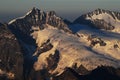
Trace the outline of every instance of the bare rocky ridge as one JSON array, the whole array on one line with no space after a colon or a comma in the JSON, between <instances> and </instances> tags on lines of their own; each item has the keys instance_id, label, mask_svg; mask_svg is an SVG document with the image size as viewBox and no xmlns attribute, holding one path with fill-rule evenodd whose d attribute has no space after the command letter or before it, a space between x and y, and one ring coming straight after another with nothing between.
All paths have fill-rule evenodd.
<instances>
[{"instance_id":1,"label":"bare rocky ridge","mask_svg":"<svg viewBox=\"0 0 120 80\"><path fill-rule=\"evenodd\" d=\"M23 75L23 71L22 73L23 67L23 59L21 46L20 46L18 41L14 35L14 33L13 35L9 29L8 30L7 24L2 24L1 22L0 27L0 80L8 80L13 79L20 80L24 77L22 77Z\"/></svg>"},{"instance_id":2,"label":"bare rocky ridge","mask_svg":"<svg viewBox=\"0 0 120 80\"><path fill-rule=\"evenodd\" d=\"M33 9L29 11L26 15L17 19L15 19L9 22L9 25L15 28L17 25L17 29L18 28L24 32L26 34L30 34L30 30L32 27L33 26L37 26L41 29L43 29L43 27L44 29L43 24L48 24L52 26L65 31L66 32L71 32L68 27L64 22L62 19L63 18L58 17L55 12L56 11L52 11L46 12L42 11L36 8L33 8Z\"/></svg>"}]
</instances>

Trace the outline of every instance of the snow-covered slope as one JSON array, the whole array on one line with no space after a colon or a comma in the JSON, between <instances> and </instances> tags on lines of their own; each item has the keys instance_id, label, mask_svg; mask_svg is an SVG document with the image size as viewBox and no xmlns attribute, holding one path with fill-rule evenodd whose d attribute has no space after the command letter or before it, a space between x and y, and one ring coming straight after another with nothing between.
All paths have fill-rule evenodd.
<instances>
[{"instance_id":1,"label":"snow-covered slope","mask_svg":"<svg viewBox=\"0 0 120 80\"><path fill-rule=\"evenodd\" d=\"M106 10L100 9L98 9L94 11L84 15L80 16L79 18L74 21L74 23L79 23L88 25L94 27L101 28L99 29L112 30L110 31L119 33L120 31L120 13Z\"/></svg>"},{"instance_id":2,"label":"snow-covered slope","mask_svg":"<svg viewBox=\"0 0 120 80\"><path fill-rule=\"evenodd\" d=\"M115 59L120 60L120 35L119 33L109 32L108 32L104 30L95 29L90 27L86 25L74 24L76 25L71 25L70 27L79 38L80 36L80 41L84 42L86 45L90 46L92 50L96 52L101 53L100 55L109 56L107 57L117 58Z\"/></svg>"},{"instance_id":3,"label":"snow-covered slope","mask_svg":"<svg viewBox=\"0 0 120 80\"><path fill-rule=\"evenodd\" d=\"M38 47L42 48L42 44L46 43L49 39L50 41L50 42L53 46L53 48L47 51L40 54L38 58L37 62L35 62L34 66L35 70L41 70L49 67L49 63L48 59L50 55L54 55L55 54L55 50L57 50L59 51L59 55L60 57L58 61L57 66L54 70L49 70L49 72L53 74L53 73L57 73L59 74L63 72L66 67L73 67L76 63L78 67L82 64L84 66L89 70L95 69L98 66L102 65L106 65L110 66L119 67L120 65L120 61L119 63L120 57L114 57L108 54L108 55L103 53L105 53L104 51L100 52L99 50L93 49L88 45L89 43L86 38L79 38L76 36L72 34L66 33L63 31L53 27L47 24L48 27L43 30L39 30L39 29L36 31L32 31L34 32L30 35L35 39L38 46ZM120 55L119 53L118 55Z\"/></svg>"}]
</instances>

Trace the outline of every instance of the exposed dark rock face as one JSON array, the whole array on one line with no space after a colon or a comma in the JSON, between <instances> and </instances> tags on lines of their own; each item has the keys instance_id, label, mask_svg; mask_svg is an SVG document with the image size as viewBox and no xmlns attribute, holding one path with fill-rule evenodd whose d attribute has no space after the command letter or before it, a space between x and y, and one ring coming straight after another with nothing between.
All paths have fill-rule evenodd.
<instances>
[{"instance_id":1,"label":"exposed dark rock face","mask_svg":"<svg viewBox=\"0 0 120 80\"><path fill-rule=\"evenodd\" d=\"M104 20L100 19L94 19L96 20L93 19L89 20L91 19L86 19L88 16L90 18L94 15L98 15L103 13L104 15L104 13L109 14L112 18L116 20L116 19L120 20L120 13L119 12L115 12L107 10L99 9L94 10L96 11L90 12L81 16L74 21L74 23L76 23L88 25L95 28L103 29L107 30L111 30L115 29L115 25L114 27L113 24L109 23Z\"/></svg>"},{"instance_id":2,"label":"exposed dark rock face","mask_svg":"<svg viewBox=\"0 0 120 80\"><path fill-rule=\"evenodd\" d=\"M88 41L90 41L90 46L93 47L97 44L99 44L101 46L106 46L106 43L100 38L95 35L91 35L89 36L88 37Z\"/></svg>"},{"instance_id":3,"label":"exposed dark rock face","mask_svg":"<svg viewBox=\"0 0 120 80\"><path fill-rule=\"evenodd\" d=\"M72 33L71 29L70 31L69 29L67 25L67 23L66 25L62 18L58 17L54 11L49 11L51 12L47 12L46 15L46 23L55 27L61 30L64 30L66 32Z\"/></svg>"},{"instance_id":4,"label":"exposed dark rock face","mask_svg":"<svg viewBox=\"0 0 120 80\"><path fill-rule=\"evenodd\" d=\"M49 74L48 70L46 69L44 69L40 71L33 71L29 79L34 80L102 80L100 79L105 80L103 79L108 80L119 80L119 73L118 75L119 69L115 69L111 67L101 67L99 68L98 68L90 72L89 74L83 75L78 74L74 69L70 68L66 68L62 74L58 76L53 75ZM109 75L111 76L113 77L109 77ZM114 72L115 71L117 72ZM98 73L100 74L97 74ZM111 75L112 74L114 75Z\"/></svg>"},{"instance_id":5,"label":"exposed dark rock face","mask_svg":"<svg viewBox=\"0 0 120 80\"><path fill-rule=\"evenodd\" d=\"M89 73L89 71L82 65L81 64L78 68L76 63L75 65L73 65L72 69L76 71L79 75L85 75Z\"/></svg>"},{"instance_id":6,"label":"exposed dark rock face","mask_svg":"<svg viewBox=\"0 0 120 80\"><path fill-rule=\"evenodd\" d=\"M100 67L99 67L95 69L88 74L84 75L79 75L77 72L70 68L66 68L66 69L62 74L58 76L53 78L53 80L120 80L120 76L119 72L120 74L120 69L116 69L112 67L109 67L105 66L107 67L102 66Z\"/></svg>"},{"instance_id":7,"label":"exposed dark rock face","mask_svg":"<svg viewBox=\"0 0 120 80\"><path fill-rule=\"evenodd\" d=\"M37 53L36 56L38 57L39 55L42 54L43 52L46 52L50 50L53 48L53 45L50 42L49 38L46 42L42 44L41 47L37 47L37 50L36 50ZM42 48L41 48L42 47Z\"/></svg>"},{"instance_id":8,"label":"exposed dark rock face","mask_svg":"<svg viewBox=\"0 0 120 80\"><path fill-rule=\"evenodd\" d=\"M18 40L16 38L11 32L8 28L7 24L1 24L0 29L0 68L4 73L5 74L0 74L0 80L7 80L9 78L13 78L15 80L20 80L24 77L22 77L23 65L23 59L21 47L19 44Z\"/></svg>"},{"instance_id":9,"label":"exposed dark rock face","mask_svg":"<svg viewBox=\"0 0 120 80\"><path fill-rule=\"evenodd\" d=\"M79 77L80 75L72 69L70 68L66 68L64 72L60 75L53 78L53 80L79 80Z\"/></svg>"},{"instance_id":10,"label":"exposed dark rock face","mask_svg":"<svg viewBox=\"0 0 120 80\"><path fill-rule=\"evenodd\" d=\"M30 75L28 79L27 77L27 80L52 80L50 78L51 76L47 69L45 69L38 71L32 70Z\"/></svg>"},{"instance_id":11,"label":"exposed dark rock face","mask_svg":"<svg viewBox=\"0 0 120 80\"><path fill-rule=\"evenodd\" d=\"M54 54L55 55L49 55L48 59L47 57L47 62L49 66L48 65L48 69L47 67L48 71L50 70L54 70L57 66L60 58L60 54L58 50L56 50Z\"/></svg>"},{"instance_id":12,"label":"exposed dark rock face","mask_svg":"<svg viewBox=\"0 0 120 80\"><path fill-rule=\"evenodd\" d=\"M116 69L112 67L107 67L101 66L103 67L99 67L92 71L90 74L82 76L83 80L120 80L120 74L119 76L120 70L120 69Z\"/></svg>"},{"instance_id":13,"label":"exposed dark rock face","mask_svg":"<svg viewBox=\"0 0 120 80\"><path fill-rule=\"evenodd\" d=\"M114 48L119 48L118 44L114 44Z\"/></svg>"}]
</instances>

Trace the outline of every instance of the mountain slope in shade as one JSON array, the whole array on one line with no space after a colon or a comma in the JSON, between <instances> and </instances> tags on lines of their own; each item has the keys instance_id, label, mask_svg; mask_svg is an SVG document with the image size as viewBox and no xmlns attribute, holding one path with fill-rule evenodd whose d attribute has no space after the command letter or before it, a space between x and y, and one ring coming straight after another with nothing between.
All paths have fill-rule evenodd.
<instances>
[{"instance_id":1,"label":"mountain slope in shade","mask_svg":"<svg viewBox=\"0 0 120 80\"><path fill-rule=\"evenodd\" d=\"M0 23L1 24L0 27L0 80L4 80L15 79L19 80L23 79L23 74L22 69L23 71L23 64L22 66L23 62L23 59L21 46L20 46L18 41L14 35L15 34L12 34L10 30L8 28L7 24Z\"/></svg>"},{"instance_id":2,"label":"mountain slope in shade","mask_svg":"<svg viewBox=\"0 0 120 80\"><path fill-rule=\"evenodd\" d=\"M119 12L115 12L107 10L99 9L94 10L96 11L90 12L81 16L74 21L74 23L78 23L88 25L92 27L98 28L106 30L111 30L111 31L119 33L120 31L120 25L119 27L120 23L120 13Z\"/></svg>"},{"instance_id":3,"label":"mountain slope in shade","mask_svg":"<svg viewBox=\"0 0 120 80\"><path fill-rule=\"evenodd\" d=\"M64 22L68 25L72 24L72 22L66 19L64 19Z\"/></svg>"}]
</instances>

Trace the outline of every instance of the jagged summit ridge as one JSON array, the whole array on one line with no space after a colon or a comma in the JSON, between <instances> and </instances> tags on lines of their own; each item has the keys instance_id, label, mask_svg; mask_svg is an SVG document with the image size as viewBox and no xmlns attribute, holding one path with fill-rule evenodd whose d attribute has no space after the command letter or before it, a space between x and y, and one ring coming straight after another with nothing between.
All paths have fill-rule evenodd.
<instances>
[{"instance_id":1,"label":"jagged summit ridge","mask_svg":"<svg viewBox=\"0 0 120 80\"><path fill-rule=\"evenodd\" d=\"M120 20L120 13L118 12L107 10L101 9L99 8L97 9L92 12L88 13L88 17L90 13L91 16L95 14L97 15L105 13L110 15L111 16L113 17L111 18L118 20L116 19Z\"/></svg>"},{"instance_id":2,"label":"jagged summit ridge","mask_svg":"<svg viewBox=\"0 0 120 80\"><path fill-rule=\"evenodd\" d=\"M82 15L82 16L87 17L92 17L94 15L104 14L102 13L107 14L108 14L112 16L114 20L115 19L116 19L120 20L120 13L118 12L107 10L99 8L97 9L93 10L95 11L89 12L87 13Z\"/></svg>"},{"instance_id":3,"label":"jagged summit ridge","mask_svg":"<svg viewBox=\"0 0 120 80\"><path fill-rule=\"evenodd\" d=\"M37 8L33 7L30 11L27 12L24 16L16 18L16 19L11 20L8 24L12 24L13 23L17 20L21 19L25 19L29 17L29 18L34 19L37 21L37 20L42 19L43 15L44 17L45 12L41 10L40 10ZM37 16L40 15L39 17Z\"/></svg>"},{"instance_id":4,"label":"jagged summit ridge","mask_svg":"<svg viewBox=\"0 0 120 80\"><path fill-rule=\"evenodd\" d=\"M67 24L65 24L63 20L62 21L62 17L61 19L60 17L56 15L55 11L43 12L45 11L39 10L40 9L33 7L35 8L31 9L28 13L27 11L27 14L22 17L20 17L16 19L11 20L11 21L7 24L12 25L17 23L18 25L18 23L22 25L23 26L25 26L25 25L28 26L29 24L29 27L36 26L42 26L44 24L48 24L62 30L69 32L71 32L68 27ZM24 22L24 25L23 24Z\"/></svg>"},{"instance_id":5,"label":"jagged summit ridge","mask_svg":"<svg viewBox=\"0 0 120 80\"><path fill-rule=\"evenodd\" d=\"M102 9L97 8L99 9L97 9L93 11L83 15L78 18L74 21L74 23L78 23L88 25L92 27L93 27L106 30L111 30L111 31L119 33L120 29L119 30L120 20L120 13L118 12L111 11Z\"/></svg>"}]
</instances>

